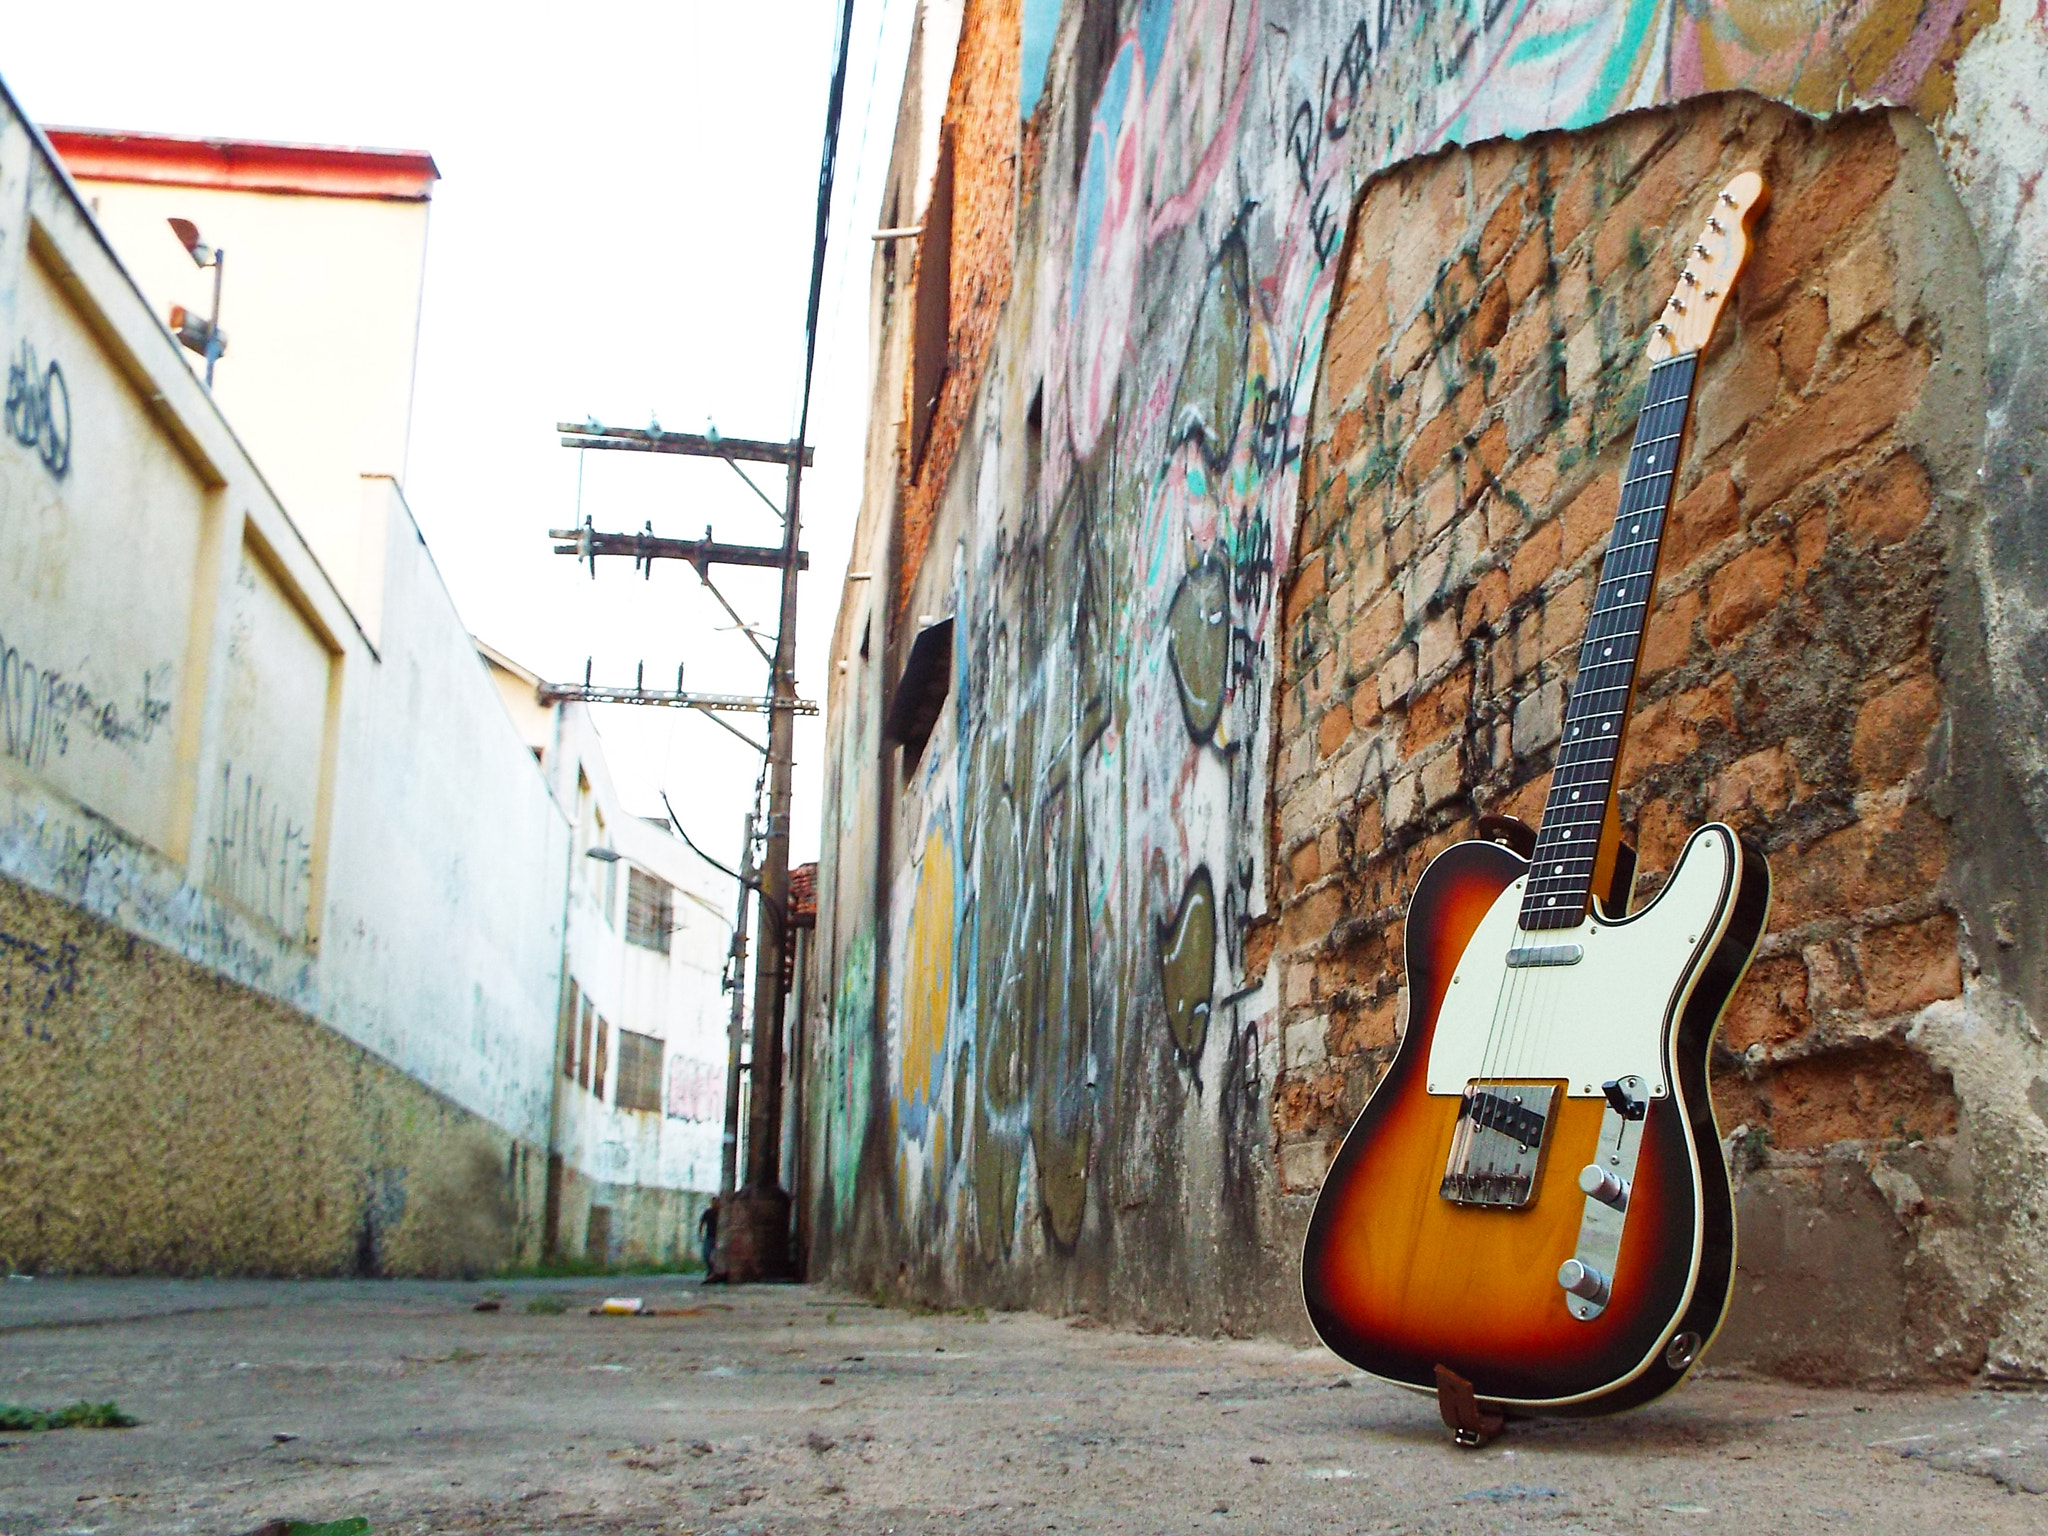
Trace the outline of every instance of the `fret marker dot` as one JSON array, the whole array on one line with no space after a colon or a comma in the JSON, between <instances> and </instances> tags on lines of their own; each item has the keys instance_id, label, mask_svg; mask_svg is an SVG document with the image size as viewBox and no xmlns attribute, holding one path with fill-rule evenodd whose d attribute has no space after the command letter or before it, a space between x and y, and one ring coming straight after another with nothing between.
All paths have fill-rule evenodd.
<instances>
[{"instance_id":1,"label":"fret marker dot","mask_svg":"<svg viewBox=\"0 0 2048 1536\"><path fill-rule=\"evenodd\" d=\"M1571 796L1572 801L1576 801L1580 799L1580 792L1574 791Z\"/></svg>"},{"instance_id":2,"label":"fret marker dot","mask_svg":"<svg viewBox=\"0 0 2048 1536\"><path fill-rule=\"evenodd\" d=\"M1612 647L1607 647L1603 649L1603 656L1611 656L1612 652Z\"/></svg>"},{"instance_id":3,"label":"fret marker dot","mask_svg":"<svg viewBox=\"0 0 2048 1536\"><path fill-rule=\"evenodd\" d=\"M1640 524L1632 524L1630 531L1632 534L1639 531Z\"/></svg>"},{"instance_id":4,"label":"fret marker dot","mask_svg":"<svg viewBox=\"0 0 2048 1536\"><path fill-rule=\"evenodd\" d=\"M1548 898L1547 905L1554 907L1557 903L1557 899L1555 896Z\"/></svg>"},{"instance_id":5,"label":"fret marker dot","mask_svg":"<svg viewBox=\"0 0 2048 1536\"><path fill-rule=\"evenodd\" d=\"M1564 873L1565 866L1561 863L1554 866L1554 872L1558 874Z\"/></svg>"},{"instance_id":6,"label":"fret marker dot","mask_svg":"<svg viewBox=\"0 0 2048 1536\"><path fill-rule=\"evenodd\" d=\"M1576 737L1581 733L1578 727L1574 727L1572 735Z\"/></svg>"},{"instance_id":7,"label":"fret marker dot","mask_svg":"<svg viewBox=\"0 0 2048 1536\"><path fill-rule=\"evenodd\" d=\"M1606 732L1611 730L1611 722L1607 722L1602 724L1602 731Z\"/></svg>"},{"instance_id":8,"label":"fret marker dot","mask_svg":"<svg viewBox=\"0 0 2048 1536\"><path fill-rule=\"evenodd\" d=\"M1572 834L1568 829L1562 832L1562 840L1569 840Z\"/></svg>"}]
</instances>

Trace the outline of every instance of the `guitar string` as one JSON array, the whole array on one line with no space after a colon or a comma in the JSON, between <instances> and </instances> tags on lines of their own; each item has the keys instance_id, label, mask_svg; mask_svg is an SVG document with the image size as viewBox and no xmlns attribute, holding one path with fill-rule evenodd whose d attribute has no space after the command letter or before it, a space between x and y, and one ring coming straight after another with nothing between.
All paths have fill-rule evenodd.
<instances>
[{"instance_id":1,"label":"guitar string","mask_svg":"<svg viewBox=\"0 0 2048 1536\"><path fill-rule=\"evenodd\" d=\"M1573 786L1588 781L1574 770L1596 765L1600 739L1575 740L1591 718L1586 701L1606 688L1587 689L1580 685L1587 673L1586 658L1594 644L1613 636L1601 634L1601 621L1620 605L1600 602L1600 590L1618 584L1625 590L1630 556L1638 546L1632 540L1625 548L1615 548L1610 533L1610 553L1605 556L1595 590L1592 621L1581 645L1581 664L1575 676L1575 690L1565 725L1570 734L1562 740L1539 836L1539 845L1570 839L1572 829L1598 818L1570 815L1567 793L1577 798ZM1516 977L1511 988L1518 1004L1509 1010L1509 1031L1488 1067L1497 1077L1526 1076L1542 1063L1535 1047L1550 1032L1540 1024L1556 1012L1562 986L1558 978L1546 974L1538 978ZM1638 515L1636 493L1658 476L1631 472L1648 468L1643 453L1675 435L1662 432L1668 399L1658 399L1661 377L1653 372L1648 401L1640 414L1630 461L1618 499L1616 529L1623 519ZM1592 858L1564 854L1553 846L1539 846L1533 853L1524 887L1526 917L1535 895L1564 876L1568 887L1578 873L1576 865ZM1542 932L1525 927L1518 919L1517 933ZM1523 967L1548 972L1556 967Z\"/></svg>"},{"instance_id":2,"label":"guitar string","mask_svg":"<svg viewBox=\"0 0 2048 1536\"><path fill-rule=\"evenodd\" d=\"M1619 750L1602 761L1601 748L1618 746L1618 732L1603 742L1620 710L1595 713L1584 707L1600 694L1627 690L1643 632L1641 623L1620 624L1603 633L1601 625L1648 603L1648 582L1637 599L1626 598L1629 582L1653 572L1676 467L1676 448L1667 455L1664 468L1655 467L1656 448L1682 437L1693 369L1690 355L1654 367L1619 495L1615 524L1591 601L1593 617L1584 638L1567 723L1574 735L1605 715L1601 736L1561 744L1542 829L1565 828L1558 841L1569 840L1572 829L1604 818ZM1480 1087L1527 1076L1548 1060L1565 983L1560 966L1524 966L1516 970L1560 971L1559 976L1508 976L1496 997L1481 1058ZM1556 884L1565 890L1584 884L1572 906L1581 914L1574 926L1586 926L1592 919L1591 867L1598 845L1596 831L1591 854L1560 857L1553 851L1535 848L1524 885L1524 909L1516 924L1517 935L1546 931L1522 926L1538 895L1556 904L1540 887ZM1565 793L1604 777L1609 781L1596 817L1570 817ZM1453 1137L1453 1164L1470 1170L1469 1150L1476 1123L1469 1108ZM1632 628L1635 640L1621 659L1588 661L1593 645L1626 636ZM1501 1137L1490 1138L1485 1171L1490 1181L1501 1173ZM1622 669L1623 681L1585 687L1585 680L1611 667ZM1648 537L1618 539L1623 521L1633 518L1631 536L1647 521ZM1678 387L1666 394L1657 387L1668 380ZM1615 599L1603 602L1601 592L1616 588Z\"/></svg>"},{"instance_id":3,"label":"guitar string","mask_svg":"<svg viewBox=\"0 0 2048 1536\"><path fill-rule=\"evenodd\" d=\"M1582 914L1573 928L1591 928L1596 912L1593 885L1601 827L1618 788L1621 728L1647 628L1647 611L1678 468L1678 449L1659 450L1682 439L1697 357L1688 354L1653 369L1648 402L1641 412L1593 607L1575 679L1573 736L1599 722L1600 732L1586 738L1569 775L1559 775L1552 792L1558 797L1562 841L1578 828L1591 829L1591 846L1568 857L1552 856L1549 871L1537 864L1525 896L1541 895L1540 883L1558 884L1572 895L1571 907ZM1561 1021L1559 1004L1566 991L1563 967L1553 967L1559 974L1546 978L1546 998L1525 1043L1524 1075L1552 1061L1560 1022L1580 1026L1583 1020ZM1602 786L1596 806L1572 817L1560 792L1582 793L1589 784ZM1592 708L1601 695L1619 692L1621 699ZM1602 586L1612 588L1612 599L1603 603L1596 595ZM1591 688L1582 685L1590 670L1597 681Z\"/></svg>"}]
</instances>

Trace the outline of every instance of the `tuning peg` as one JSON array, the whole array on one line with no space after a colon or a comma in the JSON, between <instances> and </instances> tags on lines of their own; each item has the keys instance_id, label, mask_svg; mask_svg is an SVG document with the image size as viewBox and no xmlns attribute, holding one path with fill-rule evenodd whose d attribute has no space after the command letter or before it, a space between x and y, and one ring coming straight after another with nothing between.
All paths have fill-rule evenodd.
<instances>
[{"instance_id":1,"label":"tuning peg","mask_svg":"<svg viewBox=\"0 0 2048 1536\"><path fill-rule=\"evenodd\" d=\"M1711 253L1703 243L1696 243L1693 249L1694 253L1705 259L1709 260L1713 259Z\"/></svg>"},{"instance_id":2,"label":"tuning peg","mask_svg":"<svg viewBox=\"0 0 2048 1536\"><path fill-rule=\"evenodd\" d=\"M1686 307L1683 301L1674 296L1669 301L1669 307L1681 314L1685 313Z\"/></svg>"},{"instance_id":3,"label":"tuning peg","mask_svg":"<svg viewBox=\"0 0 2048 1536\"><path fill-rule=\"evenodd\" d=\"M1718 234L1725 232L1724 227L1717 217L1709 217L1707 223L1710 230Z\"/></svg>"},{"instance_id":4,"label":"tuning peg","mask_svg":"<svg viewBox=\"0 0 2048 1536\"><path fill-rule=\"evenodd\" d=\"M1736 206L1736 200L1732 195L1724 190L1719 196L1721 203L1727 206L1732 207Z\"/></svg>"},{"instance_id":5,"label":"tuning peg","mask_svg":"<svg viewBox=\"0 0 2048 1536\"><path fill-rule=\"evenodd\" d=\"M1689 268L1682 272L1681 277L1682 281L1691 286L1697 286L1699 280Z\"/></svg>"}]
</instances>

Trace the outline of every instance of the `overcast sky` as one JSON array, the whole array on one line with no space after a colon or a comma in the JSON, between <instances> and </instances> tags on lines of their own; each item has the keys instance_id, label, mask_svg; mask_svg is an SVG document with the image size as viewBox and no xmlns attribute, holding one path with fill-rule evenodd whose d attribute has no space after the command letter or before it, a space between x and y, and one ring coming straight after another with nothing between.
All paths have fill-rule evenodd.
<instances>
[{"instance_id":1,"label":"overcast sky","mask_svg":"<svg viewBox=\"0 0 2048 1536\"><path fill-rule=\"evenodd\" d=\"M406 494L470 630L548 678L625 681L644 660L650 685L672 686L678 661L697 691L760 692L766 668L687 568L660 569L645 583L622 561L600 562L597 579L550 551L544 530L574 522L578 500L599 527L699 536L708 522L723 541L779 543L779 523L721 462L563 450L552 424L591 417L607 423L787 439L795 431L818 164L839 0L791 0L742 6L671 0L576 6L381 0L318 8L239 0L175 9L154 0L73 0L15 11L0 43L0 75L41 123L427 150L437 159ZM866 279L915 0L857 0L811 434L817 466L805 479L805 577L798 680L802 696L824 701L826 656L857 505L866 389ZM724 858L734 856L759 757L695 713L612 707L599 712L609 760L630 807L657 815L664 786L693 837ZM817 853L822 725L799 721L793 857ZM773 631L776 573L714 570L714 579L748 621ZM780 470L757 465L753 472L779 504ZM726 716L758 735L762 717Z\"/></svg>"}]
</instances>

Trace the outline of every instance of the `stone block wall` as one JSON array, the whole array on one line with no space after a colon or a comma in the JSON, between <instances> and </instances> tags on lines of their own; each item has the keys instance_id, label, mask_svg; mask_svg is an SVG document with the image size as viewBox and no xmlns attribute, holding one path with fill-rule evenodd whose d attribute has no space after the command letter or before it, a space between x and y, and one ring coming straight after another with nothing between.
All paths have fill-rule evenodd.
<instances>
[{"instance_id":1,"label":"stone block wall","mask_svg":"<svg viewBox=\"0 0 2048 1536\"><path fill-rule=\"evenodd\" d=\"M1771 1201L1820 1208L1821 1164L1854 1163L1847 1240L1805 1287L1772 1283L1815 1269L1808 1254L1763 1240L1744 1278L1771 1296L1735 1313L1730 1348L1761 1362L1818 1376L1978 1369L1988 1344L1978 1317L1995 1285L1928 1266L1885 1293L1900 1319L1874 1350L1835 1344L1825 1288L1937 1246L1936 1230L1983 1219L1951 1068L1919 1038L1926 1009L1962 993L1973 954L1944 881L1955 845L1944 791L1944 641L1955 515L1970 502L1984 387L1975 249L1918 125L1901 114L1857 114L1824 126L1752 99L1722 96L1604 126L1411 161L1368 187L1357 205L1305 456L1300 560L1285 600L1274 793L1276 950L1282 974L1283 1069L1273 1119L1283 1183L1309 1191L1398 1042L1403 908L1426 862L1489 811L1538 820L1646 371L1641 346L1721 185L1741 168L1764 169L1776 198L1701 374L1620 774L1621 814L1639 848L1638 902L1659 886L1692 827L1723 819L1767 853L1775 879L1775 907L1758 961L1725 1020L1713 1078L1718 1115L1746 1174L1745 1238L1783 1214Z\"/></svg>"}]
</instances>

